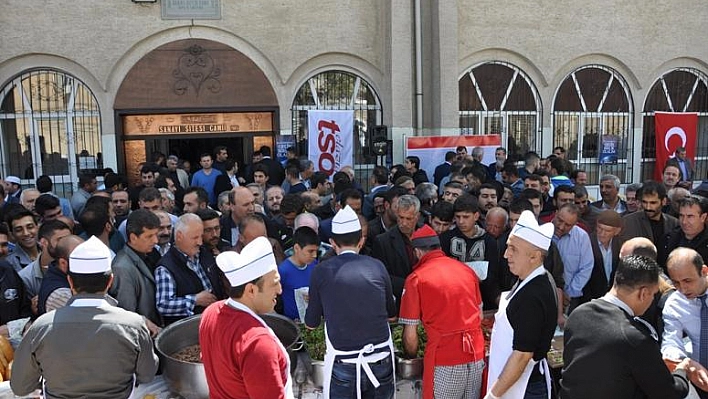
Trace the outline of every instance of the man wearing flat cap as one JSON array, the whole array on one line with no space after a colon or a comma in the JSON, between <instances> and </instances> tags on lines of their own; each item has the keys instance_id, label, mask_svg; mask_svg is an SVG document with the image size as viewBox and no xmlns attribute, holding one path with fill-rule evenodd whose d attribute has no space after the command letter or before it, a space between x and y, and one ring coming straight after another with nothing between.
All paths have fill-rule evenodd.
<instances>
[{"instance_id":1,"label":"man wearing flat cap","mask_svg":"<svg viewBox=\"0 0 708 399\"><path fill-rule=\"evenodd\" d=\"M550 373L546 359L546 355L550 348L557 321L557 303L556 290L551 276L546 272L543 263L554 232L554 226L550 223L539 226L533 213L529 211L523 211L518 221L510 233L505 254L511 272L520 279L510 292L502 292L491 338L486 399L508 398L513 399L546 399L551 391Z\"/></svg>"},{"instance_id":2,"label":"man wearing flat cap","mask_svg":"<svg viewBox=\"0 0 708 399\"><path fill-rule=\"evenodd\" d=\"M581 302L587 302L593 299L599 298L606 294L610 289L614 280L614 275L618 265L620 256L620 252L623 242L619 237L622 229L622 218L615 210L604 210L599 213L594 232L590 236L591 245L594 258L594 263L591 276L583 291L583 298Z\"/></svg>"},{"instance_id":3,"label":"man wearing flat cap","mask_svg":"<svg viewBox=\"0 0 708 399\"><path fill-rule=\"evenodd\" d=\"M384 265L378 260L358 253L365 241L358 216L348 204L332 218L332 237L330 241L337 255L321 263L312 271L309 288L309 301L304 322L308 328L317 328L324 317L326 336L326 348L323 392L325 398L341 398L374 397L384 399L392 398L395 390L395 379L393 373L394 350L388 320L397 313L390 277Z\"/></svg>"},{"instance_id":4,"label":"man wearing flat cap","mask_svg":"<svg viewBox=\"0 0 708 399\"><path fill-rule=\"evenodd\" d=\"M70 254L68 280L74 296L66 306L41 316L32 324L16 351L10 384L14 393L24 396L39 388L43 388L45 398L99 398L114 399L130 397L135 383L145 383L152 380L157 370L158 360L154 352L150 334L141 316L115 306L115 301L105 295L113 280L110 249L93 235L89 240L77 246Z\"/></svg>"},{"instance_id":5,"label":"man wearing flat cap","mask_svg":"<svg viewBox=\"0 0 708 399\"><path fill-rule=\"evenodd\" d=\"M219 268L224 274L230 285L229 299L211 304L203 313L199 329L199 337L204 367L211 398L216 399L234 398L238 399L259 398L280 399L293 398L289 359L287 352L273 332L258 315L273 312L277 297L282 291L277 265L270 242L266 237L258 237L243 248L241 252L225 251L217 256L216 261Z\"/></svg>"},{"instance_id":6,"label":"man wearing flat cap","mask_svg":"<svg viewBox=\"0 0 708 399\"><path fill-rule=\"evenodd\" d=\"M484 366L484 340L481 328L481 307L482 303L478 277L474 271L465 264L446 256L440 247L439 237L430 226L425 225L413 233L411 243L419 260L405 282L398 322L404 325L403 340L405 350L408 355L414 356L418 349L417 326L422 323L428 338L424 358L423 394L424 399L441 398L479 398Z\"/></svg>"}]
</instances>

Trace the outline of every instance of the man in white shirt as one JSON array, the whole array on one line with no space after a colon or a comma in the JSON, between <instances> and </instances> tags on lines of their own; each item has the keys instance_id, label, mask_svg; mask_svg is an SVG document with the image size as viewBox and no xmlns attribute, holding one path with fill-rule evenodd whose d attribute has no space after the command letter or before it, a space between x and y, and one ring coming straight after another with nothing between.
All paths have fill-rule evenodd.
<instances>
[{"instance_id":1,"label":"man in white shirt","mask_svg":"<svg viewBox=\"0 0 708 399\"><path fill-rule=\"evenodd\" d=\"M678 362L684 358L689 357L695 360L704 367L708 366L708 345L704 345L701 339L701 317L702 307L706 305L706 294L708 290L708 268L699 254L693 249L680 247L670 253L667 260L667 267L669 275L677 290L667 300L663 310L664 330L661 348L662 356L666 359ZM701 398L708 398L708 384L698 387ZM688 352L683 340L684 335L690 339L692 346L692 351Z\"/></svg>"}]
</instances>

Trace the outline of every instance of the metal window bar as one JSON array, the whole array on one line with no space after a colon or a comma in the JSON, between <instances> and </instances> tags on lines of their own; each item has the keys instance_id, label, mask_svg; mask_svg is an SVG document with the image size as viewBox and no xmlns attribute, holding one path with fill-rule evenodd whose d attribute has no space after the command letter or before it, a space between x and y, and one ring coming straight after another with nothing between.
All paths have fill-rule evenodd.
<instances>
[{"instance_id":1,"label":"metal window bar","mask_svg":"<svg viewBox=\"0 0 708 399\"><path fill-rule=\"evenodd\" d=\"M631 181L633 156L632 146L633 138L631 98L628 86L622 76L612 69L601 65L587 65L574 71L559 85L554 99L552 115L553 147L561 146L567 149L567 158L579 169L585 170L588 176L588 184L598 184L601 176L605 174L615 174L623 182ZM600 165L599 159L603 136L616 136L617 144L617 163ZM610 112L603 111L610 96L611 96L614 82L618 82L623 93L620 93L626 101L620 108ZM559 90L567 80L572 80L572 86L580 104L581 110L576 109L571 97L563 97ZM591 109L587 97L587 91L595 91L599 96L596 109ZM587 75L582 81L577 75L580 70L596 69L592 71L593 80L588 81Z\"/></svg>"},{"instance_id":2,"label":"metal window bar","mask_svg":"<svg viewBox=\"0 0 708 399\"><path fill-rule=\"evenodd\" d=\"M74 191L81 165L76 155L85 150L93 154L96 161L90 171L94 173L99 172L103 166L100 160L101 145L100 112L96 99L87 87L77 79L61 71L50 69L38 69L25 72L17 76L0 91L0 132L4 140L0 143L0 169L4 176L15 175L23 179L23 183L29 185L41 174L48 174L54 182L54 192L59 195L70 196Z\"/></svg>"},{"instance_id":3,"label":"metal window bar","mask_svg":"<svg viewBox=\"0 0 708 399\"><path fill-rule=\"evenodd\" d=\"M641 180L653 179L655 168L664 166L656 165L656 149L654 116L656 111L673 112L689 112L689 106L692 112L698 112L698 122L694 180L705 180L708 176L708 97L704 93L702 97L696 96L698 92L708 93L708 76L700 71L692 68L677 68L663 74L653 85L645 101L643 116L643 139L641 166ZM674 99L682 99L686 99L682 104L674 104Z\"/></svg>"},{"instance_id":4,"label":"metal window bar","mask_svg":"<svg viewBox=\"0 0 708 399\"><path fill-rule=\"evenodd\" d=\"M508 158L514 161L520 161L528 150L540 152L541 122L541 101L535 86L528 76L524 71L512 64L500 61L493 61L475 66L461 78L460 83L467 77L471 80L473 91L468 93L461 87L460 96L477 96L479 103L475 109L459 109L459 126L461 135L473 135L500 134L502 138L502 144L507 150ZM492 68L492 76L498 78L489 83L492 87L482 85L475 71L480 71L481 67ZM504 93L497 109L489 109L488 97L492 97L498 93ZM521 92L532 94L529 96L513 92L516 84L521 84ZM517 104L523 103L525 110L514 109L509 103ZM500 77L509 75L508 82ZM469 103L475 103L474 99L470 99Z\"/></svg>"},{"instance_id":5,"label":"metal window bar","mask_svg":"<svg viewBox=\"0 0 708 399\"><path fill-rule=\"evenodd\" d=\"M374 126L382 124L382 108L378 96L365 79L351 73L343 71L325 71L310 78L298 90L292 106L292 131L298 143L299 154L307 154L308 125L307 110L354 110L354 167L358 181L364 188L368 189L369 174L375 162L376 156L370 153L369 144Z\"/></svg>"}]
</instances>

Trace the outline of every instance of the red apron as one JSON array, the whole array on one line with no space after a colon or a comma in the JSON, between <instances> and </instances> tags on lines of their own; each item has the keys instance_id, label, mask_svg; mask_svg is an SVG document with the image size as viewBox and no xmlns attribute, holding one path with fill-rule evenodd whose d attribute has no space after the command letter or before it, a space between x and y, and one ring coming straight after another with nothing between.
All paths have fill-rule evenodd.
<instances>
[{"instance_id":1,"label":"red apron","mask_svg":"<svg viewBox=\"0 0 708 399\"><path fill-rule=\"evenodd\" d=\"M427 341L424 357L423 380L423 399L434 399L434 375L435 361L439 343L443 340L449 341L452 340L459 340L460 345L459 348L464 353L473 354L475 359L479 357L474 354L474 342L475 334L483 335L481 329L474 329L460 330L449 332L443 332L437 331L428 326L426 327ZM484 356L480 356L479 360L483 360Z\"/></svg>"}]
</instances>

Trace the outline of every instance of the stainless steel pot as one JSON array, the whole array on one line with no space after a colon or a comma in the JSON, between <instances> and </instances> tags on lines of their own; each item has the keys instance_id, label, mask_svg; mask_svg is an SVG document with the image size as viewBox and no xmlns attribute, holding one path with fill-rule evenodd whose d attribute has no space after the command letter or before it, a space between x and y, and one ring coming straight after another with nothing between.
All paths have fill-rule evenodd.
<instances>
[{"instance_id":1,"label":"stainless steel pot","mask_svg":"<svg viewBox=\"0 0 708 399\"><path fill-rule=\"evenodd\" d=\"M313 384L315 388L319 389L323 389L324 381L324 361L312 361L312 368L311 379Z\"/></svg>"},{"instance_id":2,"label":"stainless steel pot","mask_svg":"<svg viewBox=\"0 0 708 399\"><path fill-rule=\"evenodd\" d=\"M155 345L162 365L163 377L171 390L181 395L186 399L209 399L209 394L203 363L191 363L175 359L171 357L185 348L199 343L199 334L198 330L201 315L197 315L173 323L160 332L155 341Z\"/></svg>"},{"instance_id":3,"label":"stainless steel pot","mask_svg":"<svg viewBox=\"0 0 708 399\"><path fill-rule=\"evenodd\" d=\"M423 374L423 358L406 359L402 357L397 355L396 358L396 371L399 377L403 379L410 380L414 380L421 379Z\"/></svg>"}]
</instances>

